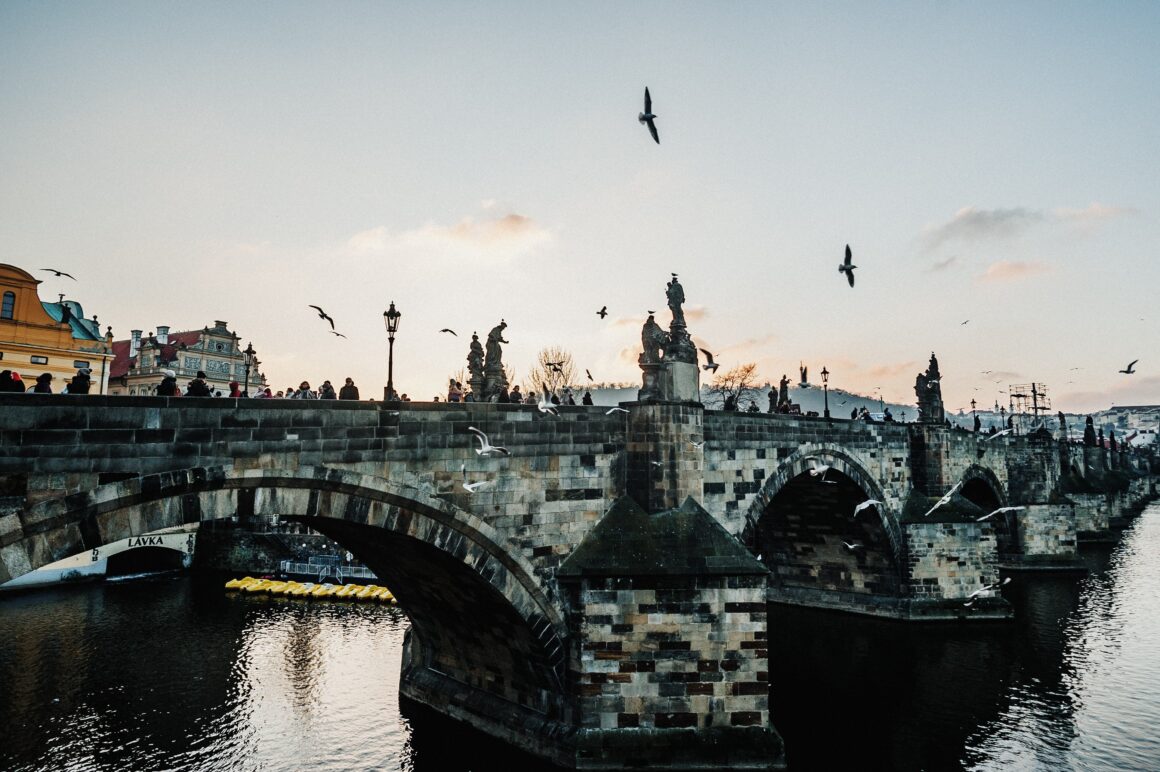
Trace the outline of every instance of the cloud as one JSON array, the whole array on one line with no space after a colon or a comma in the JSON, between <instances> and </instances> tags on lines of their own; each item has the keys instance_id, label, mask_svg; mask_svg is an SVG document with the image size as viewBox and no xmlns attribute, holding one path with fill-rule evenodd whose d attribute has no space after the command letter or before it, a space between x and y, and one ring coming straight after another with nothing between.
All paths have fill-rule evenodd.
<instances>
[{"instance_id":1,"label":"cloud","mask_svg":"<svg viewBox=\"0 0 1160 772\"><path fill-rule=\"evenodd\" d=\"M1125 216L1136 214L1138 210L1128 207L1115 207L1094 202L1084 209L1058 208L1053 211L1053 215L1061 220L1083 224L1096 223Z\"/></svg>"},{"instance_id":2,"label":"cloud","mask_svg":"<svg viewBox=\"0 0 1160 772\"><path fill-rule=\"evenodd\" d=\"M888 378L912 372L916 374L924 369L917 361L913 360L905 362L876 366L868 369L867 374L875 378Z\"/></svg>"},{"instance_id":3,"label":"cloud","mask_svg":"<svg viewBox=\"0 0 1160 772\"><path fill-rule=\"evenodd\" d=\"M1050 266L1042 262L1036 261L1017 261L1001 260L991 264L979 278L980 281L989 282L1003 282L1016 281L1053 270Z\"/></svg>"},{"instance_id":4,"label":"cloud","mask_svg":"<svg viewBox=\"0 0 1160 772\"><path fill-rule=\"evenodd\" d=\"M608 324L615 327L642 327L647 319L646 313L637 315L613 317ZM709 313L706 307L702 305L689 305L682 308L687 322L701 321L709 317ZM668 307L663 305L660 309L656 309L656 315L661 317L665 313L663 309ZM667 329L667 323L658 318L656 322Z\"/></svg>"},{"instance_id":5,"label":"cloud","mask_svg":"<svg viewBox=\"0 0 1160 772\"><path fill-rule=\"evenodd\" d=\"M1033 227L1042 224L1068 224L1091 230L1108 221L1136 213L1136 209L1093 203L1082 209L1061 207L1048 211L1022 207L987 209L968 206L957 211L949 221L926 229L922 238L923 247L928 253L950 243L974 244L984 242L991 243L1014 240ZM931 270L940 270L954 263L954 257L935 265Z\"/></svg>"},{"instance_id":6,"label":"cloud","mask_svg":"<svg viewBox=\"0 0 1160 772\"><path fill-rule=\"evenodd\" d=\"M398 250L424 251L457 259L481 259L491 262L506 262L523 256L554 240L551 231L527 216L512 212L507 214L479 219L469 216L452 225L440 225L432 223L408 230L393 232L385 226L379 226L356 233L346 241L348 252L361 256L387 253Z\"/></svg>"},{"instance_id":7,"label":"cloud","mask_svg":"<svg viewBox=\"0 0 1160 772\"><path fill-rule=\"evenodd\" d=\"M1005 240L1017 237L1031 227L1045 220L1044 213L1020 207L1005 209L993 209L987 210L969 206L961 209L947 222L928 229L924 236L924 246L929 250L934 250L949 242L959 242L974 243L982 241Z\"/></svg>"}]
</instances>

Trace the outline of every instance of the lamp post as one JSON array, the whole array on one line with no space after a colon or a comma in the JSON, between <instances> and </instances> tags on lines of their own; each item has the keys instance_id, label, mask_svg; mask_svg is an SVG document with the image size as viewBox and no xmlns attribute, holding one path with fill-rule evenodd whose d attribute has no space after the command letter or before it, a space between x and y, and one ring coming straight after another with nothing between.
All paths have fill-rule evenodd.
<instances>
[{"instance_id":1,"label":"lamp post","mask_svg":"<svg viewBox=\"0 0 1160 772\"><path fill-rule=\"evenodd\" d=\"M249 397L248 387L250 370L254 364L256 353L252 346L252 342L248 342L247 347L242 353L244 360L245 375L244 382L243 397Z\"/></svg>"},{"instance_id":2,"label":"lamp post","mask_svg":"<svg viewBox=\"0 0 1160 772\"><path fill-rule=\"evenodd\" d=\"M401 313L396 310L394 302L391 301L389 309L383 313L384 323L388 334L389 344L388 379L384 394L385 401L394 401L398 399L393 384L393 345L396 333L398 329Z\"/></svg>"},{"instance_id":3,"label":"lamp post","mask_svg":"<svg viewBox=\"0 0 1160 772\"><path fill-rule=\"evenodd\" d=\"M828 405L828 381L829 373L824 365L821 373L824 391L824 417L828 420L830 420L830 411Z\"/></svg>"},{"instance_id":4,"label":"lamp post","mask_svg":"<svg viewBox=\"0 0 1160 772\"><path fill-rule=\"evenodd\" d=\"M976 412L976 408L977 404L975 399L973 397L970 403L972 408L973 430L977 432L978 430L978 420Z\"/></svg>"}]
</instances>

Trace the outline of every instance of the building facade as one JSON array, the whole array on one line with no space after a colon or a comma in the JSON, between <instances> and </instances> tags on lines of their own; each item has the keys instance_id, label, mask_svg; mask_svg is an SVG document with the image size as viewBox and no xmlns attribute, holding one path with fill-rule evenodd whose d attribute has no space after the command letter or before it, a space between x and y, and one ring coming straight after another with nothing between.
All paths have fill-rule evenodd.
<instances>
[{"instance_id":1,"label":"building facade","mask_svg":"<svg viewBox=\"0 0 1160 772\"><path fill-rule=\"evenodd\" d=\"M230 392L230 382L235 381L244 388L247 380L246 356L237 334L229 330L227 322L218 320L213 326L191 331L171 332L168 325L159 325L145 337L140 330L132 330L130 339L111 342L114 358L111 369L109 393L115 395L154 396L166 370L172 370L183 393L199 371L205 372L207 384L214 395L227 396ZM250 395L266 385L265 377L259 372L260 363L255 357L249 366L248 383Z\"/></svg>"},{"instance_id":2,"label":"building facade","mask_svg":"<svg viewBox=\"0 0 1160 772\"><path fill-rule=\"evenodd\" d=\"M0 263L0 369L18 372L27 386L32 386L40 374L49 373L53 376L52 391L60 394L79 368L89 368L91 372L90 394L106 394L113 358L111 327L102 337L96 316L87 319L80 304L63 296L55 303L44 302L39 298L38 287L42 282L21 268Z\"/></svg>"}]
</instances>

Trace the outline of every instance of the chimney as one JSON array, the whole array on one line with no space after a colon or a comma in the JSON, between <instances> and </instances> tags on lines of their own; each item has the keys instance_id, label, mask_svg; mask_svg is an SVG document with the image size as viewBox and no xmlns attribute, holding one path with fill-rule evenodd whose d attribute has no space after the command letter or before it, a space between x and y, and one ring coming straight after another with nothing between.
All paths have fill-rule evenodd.
<instances>
[{"instance_id":1,"label":"chimney","mask_svg":"<svg viewBox=\"0 0 1160 772\"><path fill-rule=\"evenodd\" d=\"M130 349L129 354L130 358L137 356L137 354L140 348L142 331L139 329L133 329L131 333Z\"/></svg>"},{"instance_id":2,"label":"chimney","mask_svg":"<svg viewBox=\"0 0 1160 772\"><path fill-rule=\"evenodd\" d=\"M169 326L165 325L159 325L156 329L156 338L159 344L168 344L168 338Z\"/></svg>"}]
</instances>

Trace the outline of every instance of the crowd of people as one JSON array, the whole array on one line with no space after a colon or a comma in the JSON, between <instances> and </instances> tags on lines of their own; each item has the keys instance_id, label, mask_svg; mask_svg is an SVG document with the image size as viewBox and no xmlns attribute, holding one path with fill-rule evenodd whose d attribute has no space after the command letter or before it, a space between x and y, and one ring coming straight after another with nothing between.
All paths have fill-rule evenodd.
<instances>
[{"instance_id":1,"label":"crowd of people","mask_svg":"<svg viewBox=\"0 0 1160 772\"><path fill-rule=\"evenodd\" d=\"M534 393L530 392L525 395L517 384L509 391L503 387L498 394L485 401L495 403L537 405L540 398ZM446 402L481 402L471 390L465 390L461 382L450 378L446 398ZM577 405L575 394L571 387L565 386L560 395L552 393L550 399L553 405ZM586 389L579 403L585 405L593 405L594 403L590 392ZM440 402L440 396L436 395L433 401ZM402 401L410 401L403 394Z\"/></svg>"},{"instance_id":2,"label":"crowd of people","mask_svg":"<svg viewBox=\"0 0 1160 772\"><path fill-rule=\"evenodd\" d=\"M337 392L328 379L316 390L312 389L308 381L303 381L298 388L290 387L283 391L273 392L271 388L259 386L251 395L244 393L238 381L229 381L227 393L211 388L204 371L198 371L195 378L191 379L183 390L178 382L176 371L166 369L161 371L162 379L156 390L156 396L175 397L216 397L270 399L326 399L358 401L361 393L351 377L347 377L343 386ZM3 370L0 374L0 393L55 393L53 386L54 376L50 373L43 373L29 386L17 371ZM90 368L78 368L76 373L59 392L63 394L90 394L92 372ZM403 399L409 401L404 394Z\"/></svg>"}]
</instances>

